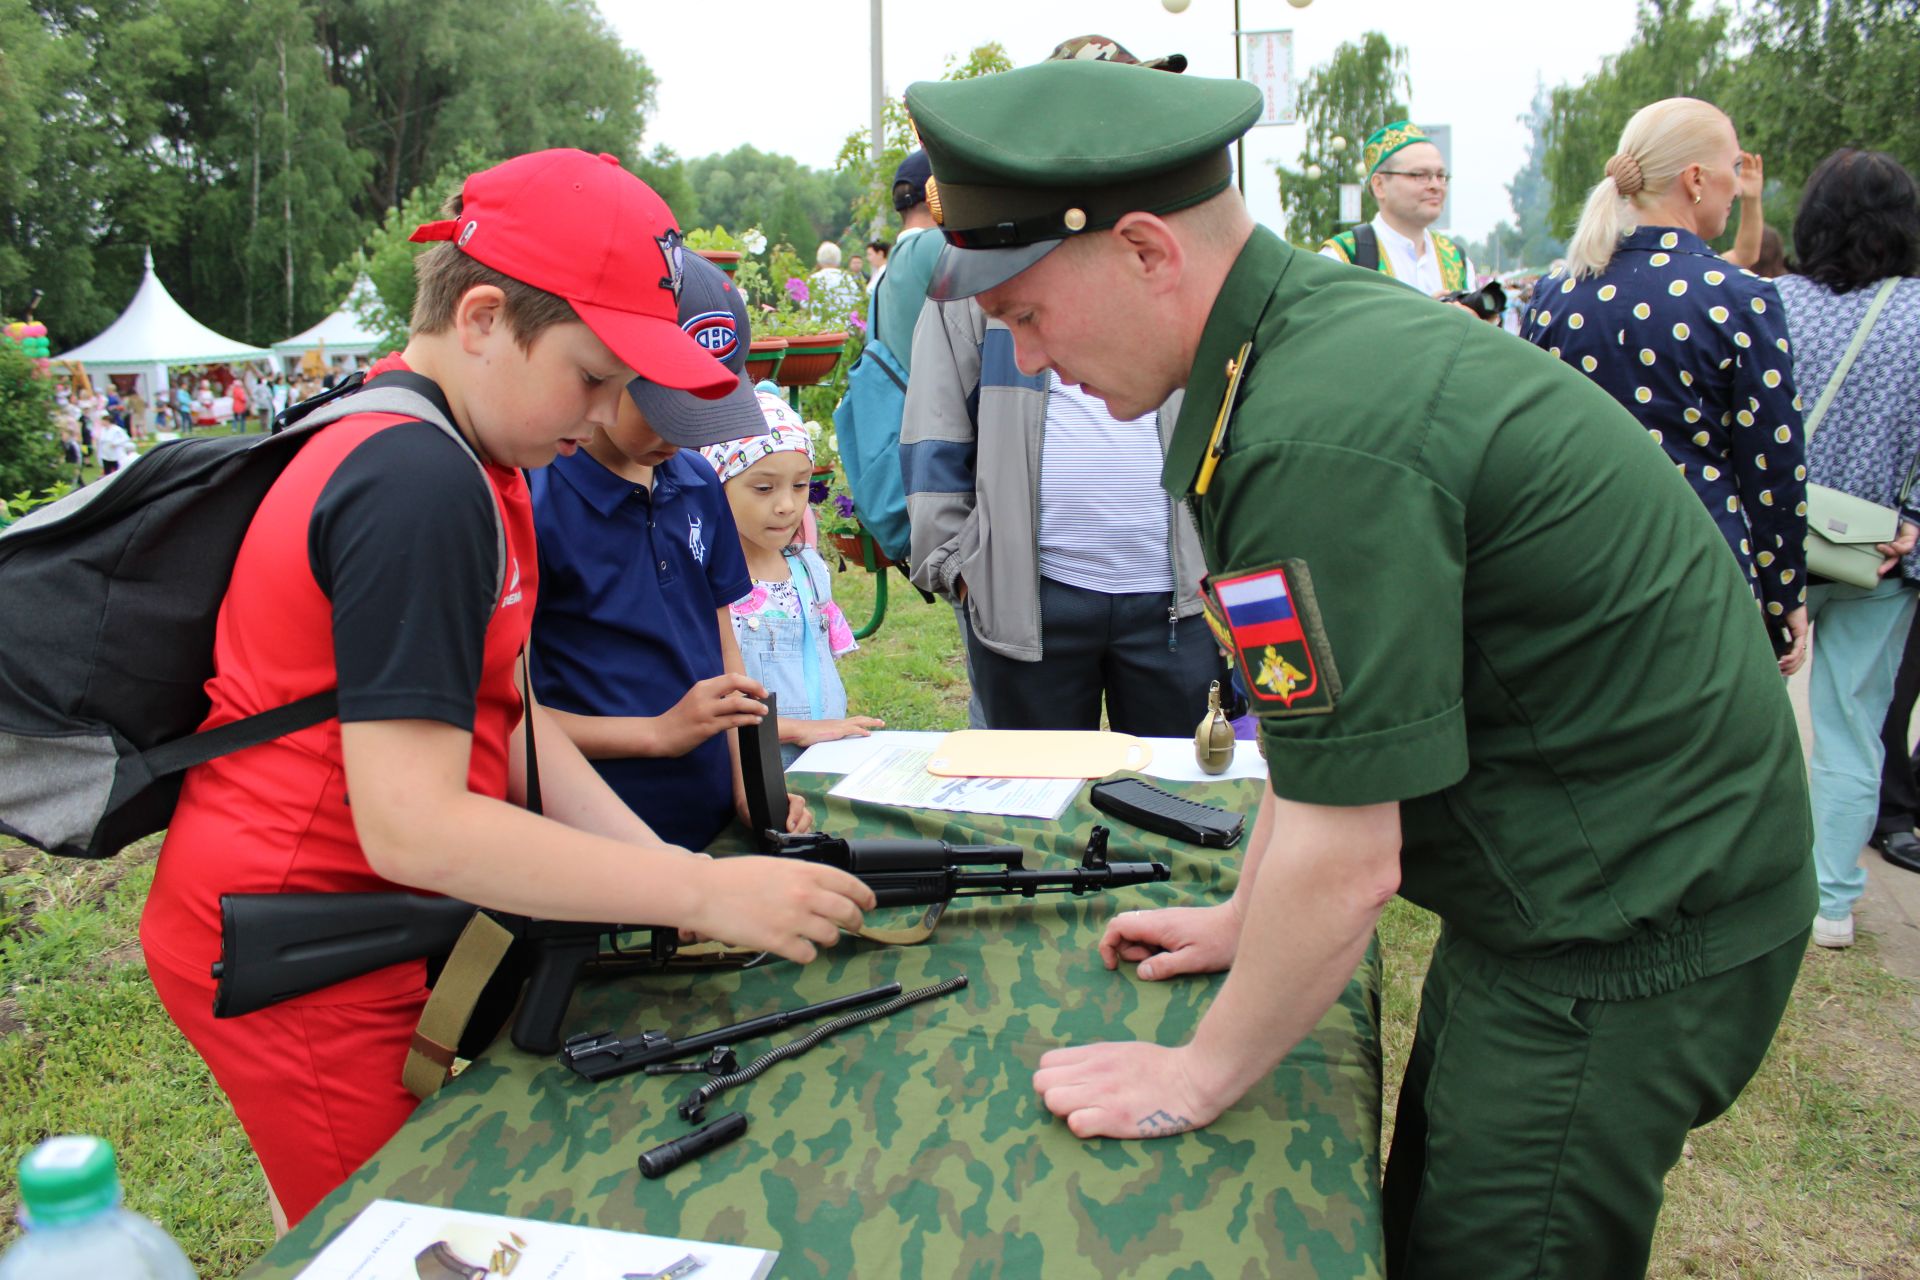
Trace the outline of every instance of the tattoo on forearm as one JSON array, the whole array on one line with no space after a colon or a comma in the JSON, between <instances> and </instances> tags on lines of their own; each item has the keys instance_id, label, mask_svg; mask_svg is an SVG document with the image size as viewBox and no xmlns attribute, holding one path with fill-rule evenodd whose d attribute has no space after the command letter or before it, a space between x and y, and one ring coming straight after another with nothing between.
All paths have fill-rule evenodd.
<instances>
[{"instance_id":1,"label":"tattoo on forearm","mask_svg":"<svg viewBox=\"0 0 1920 1280\"><path fill-rule=\"evenodd\" d=\"M1140 1119L1138 1125L1140 1136L1147 1137L1168 1136L1191 1130L1195 1127L1188 1117L1172 1115L1163 1110L1158 1110L1153 1113Z\"/></svg>"}]
</instances>

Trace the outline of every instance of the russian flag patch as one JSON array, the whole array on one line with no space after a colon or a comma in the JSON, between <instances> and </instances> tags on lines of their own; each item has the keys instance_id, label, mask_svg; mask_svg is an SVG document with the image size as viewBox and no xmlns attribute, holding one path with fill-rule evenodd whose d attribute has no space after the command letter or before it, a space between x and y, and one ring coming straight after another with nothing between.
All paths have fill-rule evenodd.
<instances>
[{"instance_id":1,"label":"russian flag patch","mask_svg":"<svg viewBox=\"0 0 1920 1280\"><path fill-rule=\"evenodd\" d=\"M1306 564L1294 559L1268 568L1208 579L1203 585L1210 622L1223 648L1233 655L1257 714L1280 716L1331 713L1341 689L1314 598Z\"/></svg>"}]
</instances>

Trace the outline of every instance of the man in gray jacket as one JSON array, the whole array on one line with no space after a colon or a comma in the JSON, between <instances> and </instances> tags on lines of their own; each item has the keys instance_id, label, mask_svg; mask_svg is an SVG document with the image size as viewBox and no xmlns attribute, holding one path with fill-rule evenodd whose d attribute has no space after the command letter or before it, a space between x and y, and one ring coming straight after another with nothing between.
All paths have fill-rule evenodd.
<instances>
[{"instance_id":1,"label":"man in gray jacket","mask_svg":"<svg viewBox=\"0 0 1920 1280\"><path fill-rule=\"evenodd\" d=\"M1088 389L1061 384L1051 372L1029 377L1017 370L1010 332L970 301L928 304L917 326L901 438L915 584L956 602L965 639L970 673L988 728L1098 729L1103 699L1111 728L1145 736L1190 736L1206 708L1208 684L1224 676L1219 649L1204 621L1198 586L1205 569L1191 516L1158 485L1166 441L1179 414L1178 392L1159 412L1131 422L1116 421Z\"/></svg>"}]
</instances>

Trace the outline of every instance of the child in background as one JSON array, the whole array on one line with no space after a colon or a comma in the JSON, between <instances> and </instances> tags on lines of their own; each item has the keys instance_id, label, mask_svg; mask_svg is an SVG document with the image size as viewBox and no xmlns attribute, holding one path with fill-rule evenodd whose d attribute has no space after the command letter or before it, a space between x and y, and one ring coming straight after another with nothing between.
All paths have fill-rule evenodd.
<instances>
[{"instance_id":1,"label":"child in background","mask_svg":"<svg viewBox=\"0 0 1920 1280\"><path fill-rule=\"evenodd\" d=\"M790 765L807 745L854 736L866 736L885 722L871 717L847 715L847 697L834 662L858 647L843 613L832 600L829 570L817 552L796 542L806 508L812 469L811 445L804 422L777 394L757 392L767 433L701 450L723 483L753 581L750 593L731 607L733 628L748 673L778 697L783 763Z\"/></svg>"},{"instance_id":2,"label":"child in background","mask_svg":"<svg viewBox=\"0 0 1920 1280\"><path fill-rule=\"evenodd\" d=\"M103 477L114 473L126 462L137 456L137 451L126 429L111 418L105 418L95 432L96 454L100 462Z\"/></svg>"},{"instance_id":3,"label":"child in background","mask_svg":"<svg viewBox=\"0 0 1920 1280\"><path fill-rule=\"evenodd\" d=\"M78 421L72 415L62 413L60 431L63 460L72 486L78 488L85 484L84 465L84 455L80 441Z\"/></svg>"}]
</instances>

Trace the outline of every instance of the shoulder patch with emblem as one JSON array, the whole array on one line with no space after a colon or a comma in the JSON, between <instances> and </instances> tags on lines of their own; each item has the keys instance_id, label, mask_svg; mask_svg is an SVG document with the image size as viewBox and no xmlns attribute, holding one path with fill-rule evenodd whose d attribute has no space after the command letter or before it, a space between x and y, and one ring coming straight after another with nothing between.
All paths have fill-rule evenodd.
<instances>
[{"instance_id":1,"label":"shoulder patch with emblem","mask_svg":"<svg viewBox=\"0 0 1920 1280\"><path fill-rule=\"evenodd\" d=\"M1280 717L1331 713L1342 689L1314 596L1305 561L1287 560L1273 566L1209 579L1203 583L1209 623L1238 666L1256 715Z\"/></svg>"}]
</instances>

